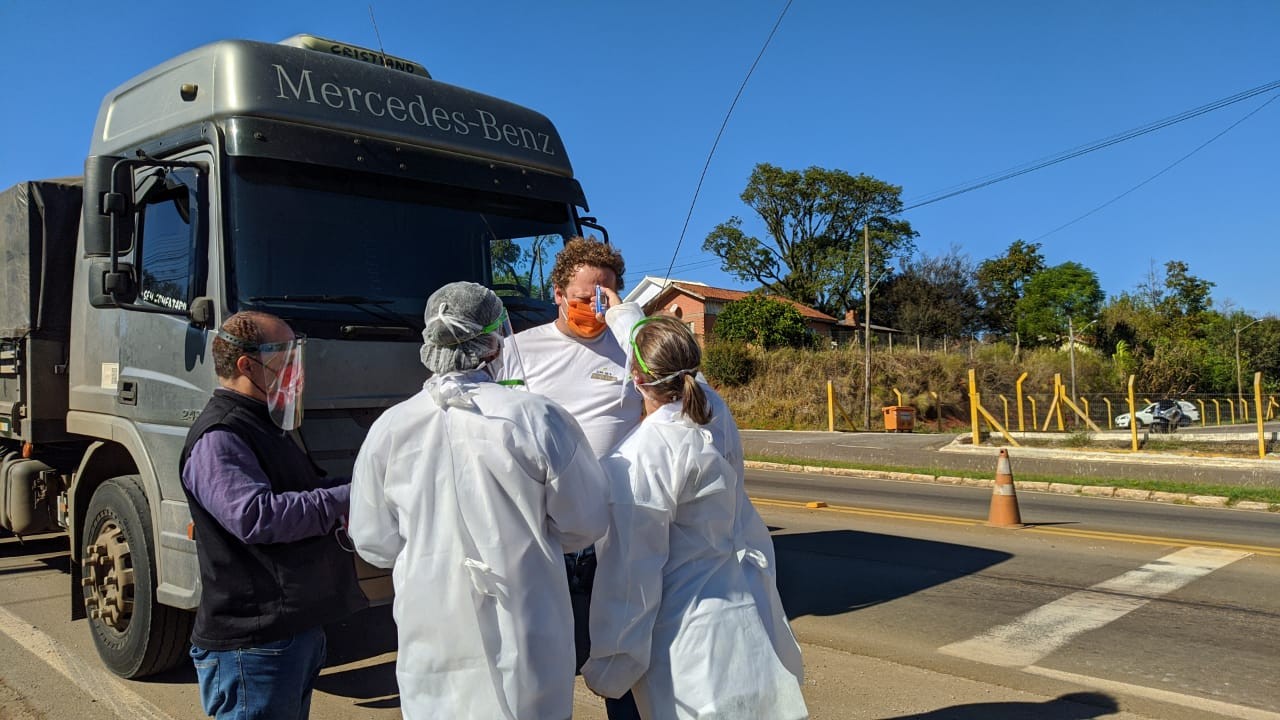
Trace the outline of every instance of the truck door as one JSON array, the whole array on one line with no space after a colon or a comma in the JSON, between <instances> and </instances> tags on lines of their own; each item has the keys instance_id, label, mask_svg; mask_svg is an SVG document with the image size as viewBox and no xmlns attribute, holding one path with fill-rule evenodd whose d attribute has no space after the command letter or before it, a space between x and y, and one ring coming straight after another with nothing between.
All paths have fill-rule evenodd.
<instances>
[{"instance_id":1,"label":"truck door","mask_svg":"<svg viewBox=\"0 0 1280 720\"><path fill-rule=\"evenodd\" d=\"M214 379L207 331L195 325L186 314L197 297L205 296L209 264L208 251L209 194L203 184L208 176L190 168L147 168L136 170L133 259L137 286L136 305L165 312L122 311L119 323L119 375L116 410L119 416L131 420L142 438L158 480L161 499L157 528L166 539L157 551L187 544L185 528L189 518L178 474L178 459L188 429L209 397ZM208 156L187 157L182 160L209 160ZM174 576L161 571L161 583ZM186 590L194 589L193 576Z\"/></svg>"}]
</instances>

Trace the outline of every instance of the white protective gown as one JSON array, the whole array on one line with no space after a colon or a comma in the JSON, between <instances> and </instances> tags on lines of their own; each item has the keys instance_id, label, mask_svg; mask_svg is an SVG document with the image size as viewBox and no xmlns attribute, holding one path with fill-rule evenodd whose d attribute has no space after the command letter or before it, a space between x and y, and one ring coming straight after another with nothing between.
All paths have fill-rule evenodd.
<instances>
[{"instance_id":1,"label":"white protective gown","mask_svg":"<svg viewBox=\"0 0 1280 720\"><path fill-rule=\"evenodd\" d=\"M610 529L597 545L598 565L591 610L592 657L581 672L591 688L611 698L633 689L641 715L647 719L790 720L809 716L801 692L803 673L799 649L788 625L776 590L772 545L766 528L747 498L742 483L742 448L728 411L718 396L709 394L717 418L703 428L682 416L680 403L669 403L651 414L603 463L610 485ZM716 443L726 446L736 459L727 459Z\"/></svg>"},{"instance_id":2,"label":"white protective gown","mask_svg":"<svg viewBox=\"0 0 1280 720\"><path fill-rule=\"evenodd\" d=\"M404 718L563 719L571 717L575 658L572 617L562 554L591 545L607 528L606 490L598 462L577 423L560 407L540 396L491 383L486 372L433 376L418 394L386 411L372 427L356 461L351 495L350 534L360 555L375 566L393 568L399 651L396 670Z\"/></svg>"}]
</instances>

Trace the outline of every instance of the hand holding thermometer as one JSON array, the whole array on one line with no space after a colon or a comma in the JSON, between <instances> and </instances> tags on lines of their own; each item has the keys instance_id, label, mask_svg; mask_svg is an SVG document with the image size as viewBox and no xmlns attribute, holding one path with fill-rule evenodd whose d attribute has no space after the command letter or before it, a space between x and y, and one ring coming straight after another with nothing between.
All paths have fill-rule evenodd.
<instances>
[{"instance_id":1,"label":"hand holding thermometer","mask_svg":"<svg viewBox=\"0 0 1280 720\"><path fill-rule=\"evenodd\" d=\"M604 303L601 286L597 284L595 287L594 303L595 301L595 313L602 315L606 312L606 307Z\"/></svg>"}]
</instances>

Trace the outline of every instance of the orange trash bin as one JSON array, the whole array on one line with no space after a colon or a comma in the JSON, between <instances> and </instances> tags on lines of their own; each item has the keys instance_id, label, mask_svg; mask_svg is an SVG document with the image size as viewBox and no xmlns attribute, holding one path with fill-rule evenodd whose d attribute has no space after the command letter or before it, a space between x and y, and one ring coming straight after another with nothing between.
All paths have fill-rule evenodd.
<instances>
[{"instance_id":1,"label":"orange trash bin","mask_svg":"<svg viewBox=\"0 0 1280 720\"><path fill-rule=\"evenodd\" d=\"M915 416L915 408L911 406L887 406L882 408L885 430L896 432L912 432L914 428Z\"/></svg>"}]
</instances>

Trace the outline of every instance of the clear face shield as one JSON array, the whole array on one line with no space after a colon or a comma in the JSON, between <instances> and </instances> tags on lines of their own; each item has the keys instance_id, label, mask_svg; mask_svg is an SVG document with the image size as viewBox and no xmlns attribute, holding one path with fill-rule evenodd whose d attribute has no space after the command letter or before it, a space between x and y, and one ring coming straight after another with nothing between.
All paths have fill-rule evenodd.
<instances>
[{"instance_id":1,"label":"clear face shield","mask_svg":"<svg viewBox=\"0 0 1280 720\"><path fill-rule=\"evenodd\" d=\"M305 336L299 335L288 341L265 343L248 343L220 330L217 335L239 349L261 367L265 385L261 385L252 375L249 379L259 391L264 393L270 417L277 426L286 431L297 429L301 423L303 415L304 361Z\"/></svg>"},{"instance_id":2,"label":"clear face shield","mask_svg":"<svg viewBox=\"0 0 1280 720\"><path fill-rule=\"evenodd\" d=\"M499 354L485 366L497 383L504 386L522 389L527 389L525 381L525 372L518 348L514 340L514 331L505 306L498 318L482 329L481 334L491 333L497 336L499 345Z\"/></svg>"}]
</instances>

